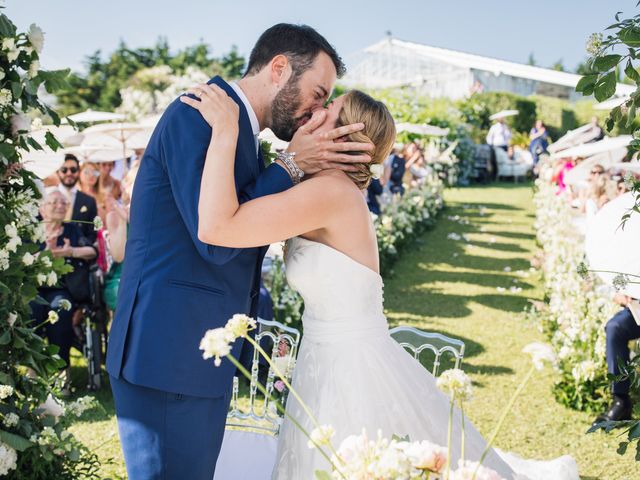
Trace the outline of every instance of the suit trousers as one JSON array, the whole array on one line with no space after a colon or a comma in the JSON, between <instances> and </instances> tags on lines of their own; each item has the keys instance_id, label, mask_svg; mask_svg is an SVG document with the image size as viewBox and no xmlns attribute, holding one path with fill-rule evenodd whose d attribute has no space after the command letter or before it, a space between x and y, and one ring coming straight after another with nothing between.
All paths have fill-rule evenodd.
<instances>
[{"instance_id":1,"label":"suit trousers","mask_svg":"<svg viewBox=\"0 0 640 480\"><path fill-rule=\"evenodd\" d=\"M618 361L629 362L630 358L629 341L640 338L640 327L635 321L629 309L624 308L611 318L607 323L605 327L606 337L606 356L609 373L616 375L620 373L618 366ZM630 383L628 380L620 382L613 382L612 389L612 394L622 395L629 394Z\"/></svg>"},{"instance_id":2,"label":"suit trousers","mask_svg":"<svg viewBox=\"0 0 640 480\"><path fill-rule=\"evenodd\" d=\"M122 377L118 379L110 375L111 386L114 398L120 438L125 460L128 478L134 480L213 480L215 465L221 448L230 397L230 393L218 398L204 398L166 392L132 384Z\"/></svg>"}]
</instances>

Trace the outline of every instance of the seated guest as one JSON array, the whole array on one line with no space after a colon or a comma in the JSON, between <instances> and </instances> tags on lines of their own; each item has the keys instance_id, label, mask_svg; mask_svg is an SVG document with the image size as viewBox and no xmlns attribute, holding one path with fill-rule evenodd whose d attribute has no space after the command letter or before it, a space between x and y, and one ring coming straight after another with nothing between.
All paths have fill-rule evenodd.
<instances>
[{"instance_id":1,"label":"seated guest","mask_svg":"<svg viewBox=\"0 0 640 480\"><path fill-rule=\"evenodd\" d=\"M56 286L41 286L37 294L49 304L44 305L34 301L30 304L32 315L36 325L43 325L42 329L49 342L59 347L59 355L66 363L68 368L70 357L70 350L74 337L72 326L72 316L75 304L88 300L88 262L96 257L96 250L91 243L83 234L78 224L64 221L69 205L67 198L55 187L50 187L41 204L40 211L44 224L46 235L46 242L40 245L41 250L49 250L54 257L63 257L67 263L74 267L74 271L60 278ZM45 322L50 310L56 310L59 318L56 323ZM72 306L71 310L60 309L61 300L67 300ZM67 370L65 389L67 394L69 385L69 375Z\"/></svg>"},{"instance_id":2,"label":"seated guest","mask_svg":"<svg viewBox=\"0 0 640 480\"><path fill-rule=\"evenodd\" d=\"M619 375L618 361L629 363L630 357L629 342L640 338L640 327L629 308L632 298L621 294L617 294L614 300L624 308L611 318L605 326L606 338L606 357L609 374ZM627 420L631 419L633 407L629 394L630 380L613 381L612 390L613 401L608 411L598 416L594 422Z\"/></svg>"},{"instance_id":3,"label":"seated guest","mask_svg":"<svg viewBox=\"0 0 640 480\"><path fill-rule=\"evenodd\" d=\"M607 179L605 176L604 168L600 165L595 165L591 170L586 195L582 202L581 211L587 215L587 217L592 217L599 211L601 207L609 201L609 198L606 191L607 189Z\"/></svg>"},{"instance_id":4,"label":"seated guest","mask_svg":"<svg viewBox=\"0 0 640 480\"><path fill-rule=\"evenodd\" d=\"M534 167L537 165L540 155L547 152L548 144L548 134L542 120L537 120L530 132L530 140L529 149L533 158Z\"/></svg>"},{"instance_id":5,"label":"seated guest","mask_svg":"<svg viewBox=\"0 0 640 480\"><path fill-rule=\"evenodd\" d=\"M87 223L78 223L84 237L92 243L96 242L96 233L93 225L93 221L97 215L97 204L94 198L78 189L79 175L80 168L78 158L71 154L66 154L64 160L63 165L58 169L57 174L59 180L58 189L64 195L68 202L69 207L64 220L73 220Z\"/></svg>"},{"instance_id":6,"label":"seated guest","mask_svg":"<svg viewBox=\"0 0 640 480\"><path fill-rule=\"evenodd\" d=\"M378 198L383 192L383 187L379 179L372 179L366 191L367 203L370 212L376 215L380 215L381 210L380 205Z\"/></svg>"}]
</instances>

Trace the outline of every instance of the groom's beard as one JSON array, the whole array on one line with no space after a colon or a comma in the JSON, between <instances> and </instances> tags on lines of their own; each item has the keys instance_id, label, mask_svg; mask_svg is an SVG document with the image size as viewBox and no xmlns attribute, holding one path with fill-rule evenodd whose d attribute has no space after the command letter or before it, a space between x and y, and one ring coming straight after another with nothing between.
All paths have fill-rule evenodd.
<instances>
[{"instance_id":1,"label":"groom's beard","mask_svg":"<svg viewBox=\"0 0 640 480\"><path fill-rule=\"evenodd\" d=\"M271 129L278 138L285 141L290 141L297 129L304 123L303 120L310 118L311 114L309 113L296 118L294 116L300 105L300 91L297 80L291 79L275 97L271 107L272 119Z\"/></svg>"}]
</instances>

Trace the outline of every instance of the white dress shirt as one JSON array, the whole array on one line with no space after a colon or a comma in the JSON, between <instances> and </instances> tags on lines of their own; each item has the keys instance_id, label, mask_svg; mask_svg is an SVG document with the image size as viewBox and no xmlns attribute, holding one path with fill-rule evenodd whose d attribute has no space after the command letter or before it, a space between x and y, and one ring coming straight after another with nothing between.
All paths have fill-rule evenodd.
<instances>
[{"instance_id":1,"label":"white dress shirt","mask_svg":"<svg viewBox=\"0 0 640 480\"><path fill-rule=\"evenodd\" d=\"M249 101L244 93L240 87L236 82L232 82L229 84L239 97L247 110L250 121L251 126L256 148L256 153L258 153L259 143L258 136L260 132L260 128L258 120L256 115Z\"/></svg>"},{"instance_id":2,"label":"white dress shirt","mask_svg":"<svg viewBox=\"0 0 640 480\"><path fill-rule=\"evenodd\" d=\"M510 140L512 136L510 129L504 124L498 122L491 126L486 138L487 144L498 147L508 146Z\"/></svg>"}]
</instances>

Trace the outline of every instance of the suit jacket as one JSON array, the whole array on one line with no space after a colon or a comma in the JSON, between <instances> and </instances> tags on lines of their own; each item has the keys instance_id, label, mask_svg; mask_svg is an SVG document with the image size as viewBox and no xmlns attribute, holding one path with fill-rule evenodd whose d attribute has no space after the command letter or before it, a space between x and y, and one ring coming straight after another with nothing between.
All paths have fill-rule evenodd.
<instances>
[{"instance_id":1,"label":"suit jacket","mask_svg":"<svg viewBox=\"0 0 640 480\"><path fill-rule=\"evenodd\" d=\"M82 232L84 237L92 244L96 242L97 234L93 225L93 221L97 215L97 205L95 199L89 195L78 190L75 197L71 219L72 221L77 220L91 223L78 223Z\"/></svg>"},{"instance_id":2,"label":"suit jacket","mask_svg":"<svg viewBox=\"0 0 640 480\"><path fill-rule=\"evenodd\" d=\"M151 138L138 172L131 204L131 220L115 318L111 328L107 358L107 370L114 377L122 376L131 383L165 391L204 397L215 397L228 393L235 368L228 360L218 367L202 358L199 343L206 330L222 326L235 313L256 314L262 260L267 247L240 249L208 245L198 239L198 204L201 178L207 149L211 139L211 129L197 110L175 100L164 113ZM255 143L247 111L233 89L218 76L209 81L224 89L240 106L239 131L235 162L235 180L240 202L282 191L293 185L289 176L278 164L265 167L260 154L256 154ZM232 354L239 359L243 341L237 340Z\"/></svg>"}]
</instances>

